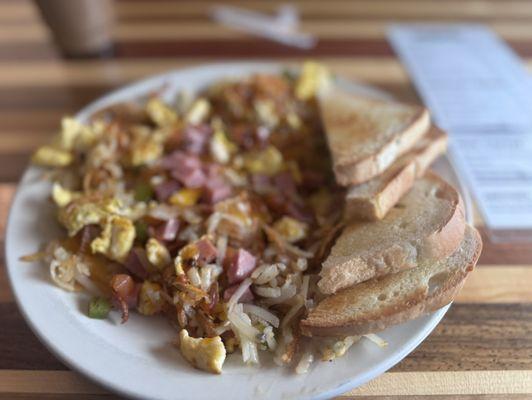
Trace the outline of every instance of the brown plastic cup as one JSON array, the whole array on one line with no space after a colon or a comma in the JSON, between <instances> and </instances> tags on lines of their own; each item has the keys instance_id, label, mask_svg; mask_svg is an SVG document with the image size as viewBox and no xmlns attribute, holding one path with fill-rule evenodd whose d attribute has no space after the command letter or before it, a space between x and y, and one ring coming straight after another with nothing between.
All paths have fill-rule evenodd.
<instances>
[{"instance_id":1,"label":"brown plastic cup","mask_svg":"<svg viewBox=\"0 0 532 400\"><path fill-rule=\"evenodd\" d=\"M112 0L34 0L44 20L50 29L57 45L66 57L104 57L112 54L112 32L114 20L114 9Z\"/></svg>"}]
</instances>

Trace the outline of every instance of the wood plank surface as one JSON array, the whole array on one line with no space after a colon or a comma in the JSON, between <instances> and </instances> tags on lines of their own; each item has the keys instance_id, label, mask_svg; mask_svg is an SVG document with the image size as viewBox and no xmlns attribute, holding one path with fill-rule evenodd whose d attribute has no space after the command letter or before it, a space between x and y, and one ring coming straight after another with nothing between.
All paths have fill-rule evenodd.
<instances>
[{"instance_id":1,"label":"wood plank surface","mask_svg":"<svg viewBox=\"0 0 532 400\"><path fill-rule=\"evenodd\" d=\"M397 395L401 396L420 395L435 395L450 394L454 395L469 394L479 395L486 394L495 394L518 395L532 391L532 371L468 371L466 372L425 372L421 373L403 372L389 372L363 386L345 394L339 398L366 396L384 396ZM0 393L13 393L66 394L87 395L105 393L102 389L76 374L69 371L19 371L5 370L0 372Z\"/></svg>"},{"instance_id":2,"label":"wood plank surface","mask_svg":"<svg viewBox=\"0 0 532 400\"><path fill-rule=\"evenodd\" d=\"M477 370L532 370L532 304L454 304L443 320L428 338L413 352L399 364L394 367L391 371L454 371ZM31 370L62 370L67 368L46 350L29 329L13 303L0 304L0 317L4 326L0 333L0 351L3 356L0 360L0 371L4 369ZM168 343L169 351L175 350Z\"/></svg>"},{"instance_id":3,"label":"wood plank surface","mask_svg":"<svg viewBox=\"0 0 532 400\"><path fill-rule=\"evenodd\" d=\"M120 0L116 1L115 57L107 60L62 60L52 42L50 35L30 0L0 0L0 352L0 399L116 399L120 398L70 370L47 350L32 333L18 310L6 276L4 246L8 210L19 178L33 150L54 135L62 116L72 114L100 96L123 85L153 74L206 63L242 60L274 60L293 65L310 58L316 58L330 66L335 73L374 85L405 101L416 103L420 101L405 70L395 56L385 37L387 26L393 22L425 21L444 22L482 22L495 30L522 58L528 70L532 70L532 2L523 0L410 0L294 0L302 16L302 30L318 37L318 45L307 52L246 35L215 24L208 16L216 2L209 0ZM339 398L367 398L377 400L407 399L420 400L532 399L532 245L525 243L504 244L492 242L480 216L475 210L475 223L483 235L484 247L479 263L448 313L430 336L411 354L386 374ZM285 0L244 0L223 2L272 14Z\"/></svg>"}]
</instances>

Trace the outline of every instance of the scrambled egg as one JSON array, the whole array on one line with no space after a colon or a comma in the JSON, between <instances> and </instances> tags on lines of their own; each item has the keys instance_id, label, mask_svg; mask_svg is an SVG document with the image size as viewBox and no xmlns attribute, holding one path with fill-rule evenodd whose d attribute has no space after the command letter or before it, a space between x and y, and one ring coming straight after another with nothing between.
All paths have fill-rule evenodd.
<instances>
[{"instance_id":1,"label":"scrambled egg","mask_svg":"<svg viewBox=\"0 0 532 400\"><path fill-rule=\"evenodd\" d=\"M343 356L352 345L361 338L358 336L348 336L343 339L336 341L330 345L326 346L321 349L322 355L322 361L331 361L335 359Z\"/></svg>"},{"instance_id":2,"label":"scrambled egg","mask_svg":"<svg viewBox=\"0 0 532 400\"><path fill-rule=\"evenodd\" d=\"M243 165L246 170L251 173L262 173L271 176L276 174L282 170L283 166L283 157L279 150L271 145L263 150L250 152L245 155L243 161Z\"/></svg>"},{"instance_id":3,"label":"scrambled egg","mask_svg":"<svg viewBox=\"0 0 532 400\"><path fill-rule=\"evenodd\" d=\"M137 309L140 314L147 315L152 315L162 311L165 302L161 294L162 292L162 287L157 283L150 282L145 280L142 284L139 294L139 300L138 304Z\"/></svg>"},{"instance_id":4,"label":"scrambled egg","mask_svg":"<svg viewBox=\"0 0 532 400\"><path fill-rule=\"evenodd\" d=\"M228 222L233 222L243 228L252 228L255 224L255 216L251 204L246 196L242 195L238 195L238 196L230 198L215 204L214 210L229 218Z\"/></svg>"},{"instance_id":5,"label":"scrambled egg","mask_svg":"<svg viewBox=\"0 0 532 400\"><path fill-rule=\"evenodd\" d=\"M189 124L196 125L202 122L207 117L210 112L211 107L209 102L206 99L200 98L194 102L188 111L185 116L185 121Z\"/></svg>"},{"instance_id":6,"label":"scrambled egg","mask_svg":"<svg viewBox=\"0 0 532 400\"><path fill-rule=\"evenodd\" d=\"M83 124L74 118L64 117L61 122L61 130L55 141L58 147L64 150L72 150L76 148L85 148L93 143L96 139L98 135L102 133L102 128L101 123L97 123L92 126L88 126Z\"/></svg>"},{"instance_id":7,"label":"scrambled egg","mask_svg":"<svg viewBox=\"0 0 532 400\"><path fill-rule=\"evenodd\" d=\"M183 356L190 364L199 369L209 372L220 374L222 371L222 367L226 357L226 350L220 336L218 336L211 338L191 338L186 329L181 330L179 335L180 341L180 350Z\"/></svg>"},{"instance_id":8,"label":"scrambled egg","mask_svg":"<svg viewBox=\"0 0 532 400\"><path fill-rule=\"evenodd\" d=\"M210 152L212 157L218 162L222 164L226 164L230 159L232 154L234 154L237 150L237 146L228 139L225 133L221 130L215 130L210 142Z\"/></svg>"},{"instance_id":9,"label":"scrambled egg","mask_svg":"<svg viewBox=\"0 0 532 400\"><path fill-rule=\"evenodd\" d=\"M199 251L197 246L193 243L189 243L180 250L174 261L174 265L177 276L185 274L185 267L190 264L197 259L199 255Z\"/></svg>"},{"instance_id":10,"label":"scrambled egg","mask_svg":"<svg viewBox=\"0 0 532 400\"><path fill-rule=\"evenodd\" d=\"M120 262L124 261L132 247L135 236L135 230L133 222L125 217L114 215L110 215L103 219L101 236L98 237L91 242L91 249L93 253L101 253L105 255L110 259Z\"/></svg>"},{"instance_id":11,"label":"scrambled egg","mask_svg":"<svg viewBox=\"0 0 532 400\"><path fill-rule=\"evenodd\" d=\"M148 129L144 127L138 127L133 132L133 139L130 147L129 156L129 161L132 166L139 166L151 163L158 159L163 154L164 148L163 146L165 135L163 131L152 132Z\"/></svg>"},{"instance_id":12,"label":"scrambled egg","mask_svg":"<svg viewBox=\"0 0 532 400\"><path fill-rule=\"evenodd\" d=\"M291 112L286 115L286 120L288 124L292 129L296 130L300 128L302 124L302 122L300 118L296 113L292 112Z\"/></svg>"},{"instance_id":13,"label":"scrambled egg","mask_svg":"<svg viewBox=\"0 0 532 400\"><path fill-rule=\"evenodd\" d=\"M116 213L120 211L120 203L114 199L108 199L96 201L93 199L85 197L81 197L71 201L68 205L59 209L58 216L59 221L68 231L69 236L73 236L86 225L93 224L99 224L102 219L111 213Z\"/></svg>"},{"instance_id":14,"label":"scrambled egg","mask_svg":"<svg viewBox=\"0 0 532 400\"><path fill-rule=\"evenodd\" d=\"M214 212L207 221L207 232L211 233L215 232L220 235L225 235L237 240L246 240L255 234L259 226L259 219L266 216L255 212L260 211L253 208L248 198L244 193L237 196L221 201L215 204L214 208Z\"/></svg>"},{"instance_id":15,"label":"scrambled egg","mask_svg":"<svg viewBox=\"0 0 532 400\"><path fill-rule=\"evenodd\" d=\"M62 167L67 166L71 164L73 160L73 156L69 151L58 148L51 146L46 145L39 148L35 152L32 157L32 162L38 165L48 167Z\"/></svg>"},{"instance_id":16,"label":"scrambled egg","mask_svg":"<svg viewBox=\"0 0 532 400\"><path fill-rule=\"evenodd\" d=\"M163 268L171 262L171 257L169 252L167 248L154 238L150 238L146 244L146 253L147 257L151 264L155 266L159 269Z\"/></svg>"},{"instance_id":17,"label":"scrambled egg","mask_svg":"<svg viewBox=\"0 0 532 400\"><path fill-rule=\"evenodd\" d=\"M308 225L293 218L287 216L283 216L282 218L278 220L274 223L273 228L276 231L285 239L289 242L296 242L302 239L307 235Z\"/></svg>"},{"instance_id":18,"label":"scrambled egg","mask_svg":"<svg viewBox=\"0 0 532 400\"><path fill-rule=\"evenodd\" d=\"M154 98L148 101L146 108L146 111L151 120L156 123L160 127L166 127L174 125L178 120L178 115L169 107L165 104L159 99Z\"/></svg>"},{"instance_id":19,"label":"scrambled egg","mask_svg":"<svg viewBox=\"0 0 532 400\"><path fill-rule=\"evenodd\" d=\"M299 100L307 100L315 96L318 92L320 90L328 85L331 79L329 70L324 65L314 62L304 62L303 67L295 88L296 96Z\"/></svg>"},{"instance_id":20,"label":"scrambled egg","mask_svg":"<svg viewBox=\"0 0 532 400\"><path fill-rule=\"evenodd\" d=\"M269 127L273 127L277 126L279 122L279 118L276 112L275 108L275 104L271 100L265 99L263 100L256 100L254 103L254 108L260 122L265 125Z\"/></svg>"},{"instance_id":21,"label":"scrambled egg","mask_svg":"<svg viewBox=\"0 0 532 400\"><path fill-rule=\"evenodd\" d=\"M196 204L200 197L202 192L201 189L195 188L185 188L177 191L168 199L169 203L173 205L177 205L183 207L188 207Z\"/></svg>"},{"instance_id":22,"label":"scrambled egg","mask_svg":"<svg viewBox=\"0 0 532 400\"><path fill-rule=\"evenodd\" d=\"M55 182L52 187L52 198L59 207L63 207L69 204L73 199L78 198L80 194L77 192L73 192L69 190L62 187L62 185L57 182Z\"/></svg>"}]
</instances>

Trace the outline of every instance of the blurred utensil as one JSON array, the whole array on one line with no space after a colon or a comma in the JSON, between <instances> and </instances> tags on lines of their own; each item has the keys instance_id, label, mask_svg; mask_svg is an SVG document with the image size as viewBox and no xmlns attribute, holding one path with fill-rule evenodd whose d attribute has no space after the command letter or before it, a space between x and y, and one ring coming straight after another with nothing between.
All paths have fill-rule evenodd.
<instances>
[{"instance_id":1,"label":"blurred utensil","mask_svg":"<svg viewBox=\"0 0 532 400\"><path fill-rule=\"evenodd\" d=\"M298 31L299 25L299 15L297 10L294 6L286 5L279 7L276 15L272 17L261 13L231 6L221 5L223 6L215 6L212 10L212 15L213 19L230 28L242 31L282 43L288 45L305 49L313 48L317 40L311 35Z\"/></svg>"}]
</instances>

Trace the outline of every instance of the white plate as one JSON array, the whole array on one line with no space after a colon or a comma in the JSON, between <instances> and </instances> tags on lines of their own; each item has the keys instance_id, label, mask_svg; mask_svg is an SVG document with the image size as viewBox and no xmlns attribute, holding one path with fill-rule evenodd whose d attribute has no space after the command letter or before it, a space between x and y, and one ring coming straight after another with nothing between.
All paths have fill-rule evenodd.
<instances>
[{"instance_id":1,"label":"white plate","mask_svg":"<svg viewBox=\"0 0 532 400\"><path fill-rule=\"evenodd\" d=\"M290 370L278 368L263 354L263 366L254 368L241 365L239 354L228 357L223 374L218 376L195 370L182 360L178 351L170 343L175 333L163 318L132 315L125 326L115 321L92 320L86 316L87 299L84 295L68 293L53 285L44 266L19 262L19 257L34 252L45 242L60 234L48 196L50 184L39 179L40 171L32 167L25 173L13 202L8 221L6 243L7 267L9 278L20 309L31 328L44 344L66 364L106 387L125 395L137 398L164 399L245 399L252 398L263 399L302 398L323 399L339 395L374 378L393 366L418 346L440 321L448 307L422 318L388 329L380 334L389 344L387 348L381 349L365 339L353 346L346 356L331 363L316 362L307 375L296 375ZM99 108L115 102L134 99L167 85L167 95L182 89L193 91L221 78L244 76L254 72L278 71L283 67L277 64L251 63L210 65L178 71L148 79L126 87L100 99L80 112L77 117L84 119ZM459 180L448 160L444 158L438 162L437 169L460 190L471 217L470 196ZM388 96L369 87L342 81L351 90L381 97Z\"/></svg>"}]
</instances>

